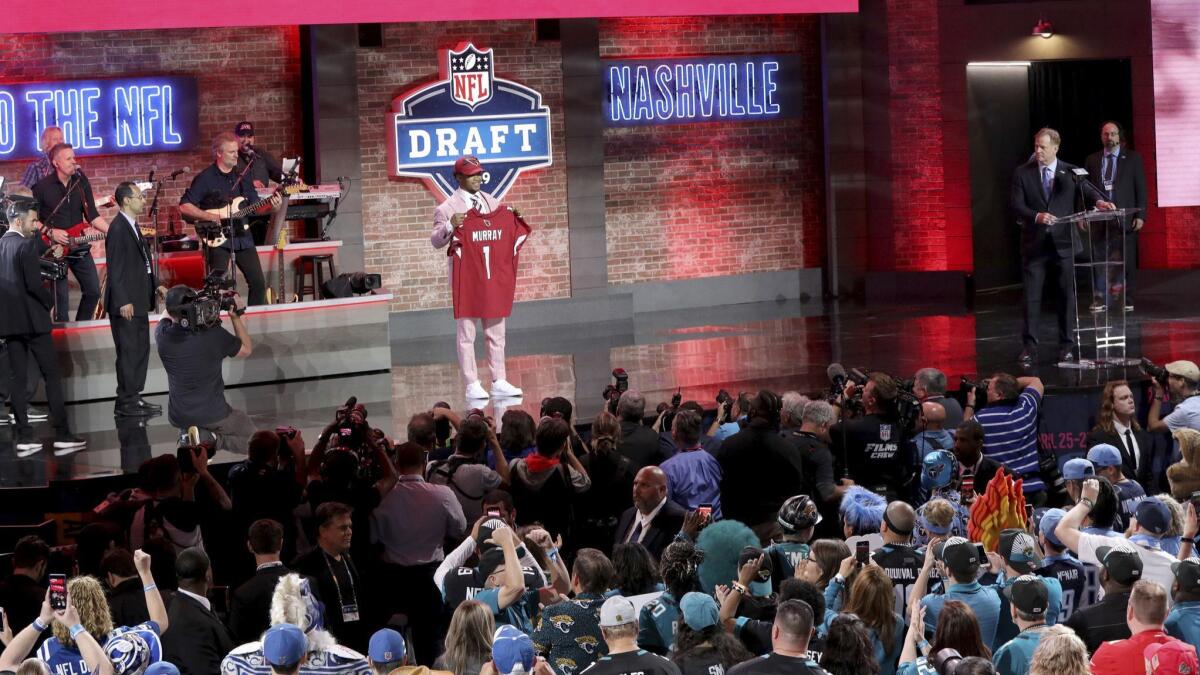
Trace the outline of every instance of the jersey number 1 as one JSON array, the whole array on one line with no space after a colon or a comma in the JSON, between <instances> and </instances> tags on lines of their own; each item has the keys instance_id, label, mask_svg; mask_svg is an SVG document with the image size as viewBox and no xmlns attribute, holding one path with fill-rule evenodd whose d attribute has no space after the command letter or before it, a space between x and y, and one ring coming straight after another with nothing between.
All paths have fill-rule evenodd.
<instances>
[{"instance_id":1,"label":"jersey number 1","mask_svg":"<svg viewBox=\"0 0 1200 675\"><path fill-rule=\"evenodd\" d=\"M490 266L490 246L483 246L482 250L485 263L486 278L489 280L491 279Z\"/></svg>"}]
</instances>

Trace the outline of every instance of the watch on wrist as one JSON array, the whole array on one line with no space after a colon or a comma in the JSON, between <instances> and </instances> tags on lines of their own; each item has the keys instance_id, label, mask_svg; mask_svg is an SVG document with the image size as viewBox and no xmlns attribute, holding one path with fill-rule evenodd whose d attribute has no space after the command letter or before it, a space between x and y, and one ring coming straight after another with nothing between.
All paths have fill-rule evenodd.
<instances>
[{"instance_id":1,"label":"watch on wrist","mask_svg":"<svg viewBox=\"0 0 1200 675\"><path fill-rule=\"evenodd\" d=\"M1089 511L1095 507L1095 501L1089 498L1081 497L1079 502L1087 507Z\"/></svg>"}]
</instances>

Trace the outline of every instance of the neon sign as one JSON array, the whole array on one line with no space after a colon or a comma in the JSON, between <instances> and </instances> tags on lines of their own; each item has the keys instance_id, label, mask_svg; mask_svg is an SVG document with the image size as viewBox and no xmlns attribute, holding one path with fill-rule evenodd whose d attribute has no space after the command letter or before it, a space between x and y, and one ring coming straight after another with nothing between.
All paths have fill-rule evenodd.
<instances>
[{"instance_id":1,"label":"neon sign","mask_svg":"<svg viewBox=\"0 0 1200 675\"><path fill-rule=\"evenodd\" d=\"M197 84L194 77L161 76L142 78L11 84L0 84L0 160L40 157L40 135L47 126L62 127L65 142L72 144L78 156L140 153L187 150L194 147L198 134Z\"/></svg>"},{"instance_id":2,"label":"neon sign","mask_svg":"<svg viewBox=\"0 0 1200 675\"><path fill-rule=\"evenodd\" d=\"M613 126L680 124L711 121L757 121L794 117L799 114L800 61L797 55L739 55L689 58L603 60L604 85L603 112L606 125Z\"/></svg>"},{"instance_id":3,"label":"neon sign","mask_svg":"<svg viewBox=\"0 0 1200 675\"><path fill-rule=\"evenodd\" d=\"M494 49L482 50L469 43L462 43L455 49L442 51L440 59L440 80L397 96L393 101L388 127L389 176L421 178L439 201L451 195L458 187L453 175L453 164L462 155L475 155L486 168L483 189L500 200L523 171L551 165L552 157L549 109L543 105L540 92L515 82L495 76Z\"/></svg>"}]
</instances>

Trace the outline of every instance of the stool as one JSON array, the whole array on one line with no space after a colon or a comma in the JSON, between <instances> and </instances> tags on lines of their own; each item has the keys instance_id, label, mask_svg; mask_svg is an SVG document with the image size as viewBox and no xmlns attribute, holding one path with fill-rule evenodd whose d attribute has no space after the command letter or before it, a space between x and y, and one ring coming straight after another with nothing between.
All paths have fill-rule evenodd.
<instances>
[{"instance_id":1,"label":"stool","mask_svg":"<svg viewBox=\"0 0 1200 675\"><path fill-rule=\"evenodd\" d=\"M336 274L332 254L322 254L318 255L301 255L296 260L293 281L294 291L298 300L303 301L306 293L311 294L313 300L321 299L324 294L321 288L325 281L336 278ZM312 285L305 283L306 276L311 273L312 277ZM327 266L329 276L325 276L325 269L323 265Z\"/></svg>"}]
</instances>

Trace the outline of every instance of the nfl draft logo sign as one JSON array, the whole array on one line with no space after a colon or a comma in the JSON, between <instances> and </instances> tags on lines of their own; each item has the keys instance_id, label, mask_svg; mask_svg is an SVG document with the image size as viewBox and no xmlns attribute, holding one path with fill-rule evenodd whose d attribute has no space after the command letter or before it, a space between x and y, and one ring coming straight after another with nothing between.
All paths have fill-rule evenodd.
<instances>
[{"instance_id":1,"label":"nfl draft logo sign","mask_svg":"<svg viewBox=\"0 0 1200 675\"><path fill-rule=\"evenodd\" d=\"M483 189L501 201L522 171L548 166L551 162L550 114L539 92L518 83L495 76L494 51L465 43L440 53L440 78L394 98L388 126L389 176L420 178L440 202L457 190L452 166L462 155L475 155L486 168Z\"/></svg>"}]
</instances>

